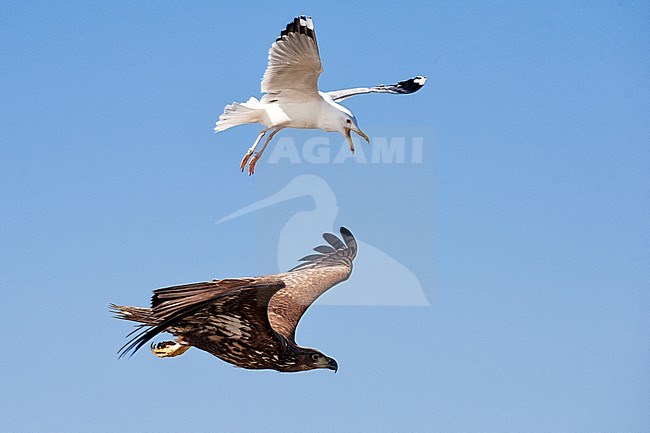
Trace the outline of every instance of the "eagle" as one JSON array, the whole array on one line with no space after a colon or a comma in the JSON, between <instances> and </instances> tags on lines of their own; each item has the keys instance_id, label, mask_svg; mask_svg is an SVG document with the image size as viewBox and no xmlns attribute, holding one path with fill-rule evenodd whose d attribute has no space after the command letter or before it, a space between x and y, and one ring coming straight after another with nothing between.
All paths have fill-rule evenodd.
<instances>
[{"instance_id":1,"label":"eagle","mask_svg":"<svg viewBox=\"0 0 650 433\"><path fill-rule=\"evenodd\" d=\"M207 352L230 364L247 369L271 369L283 372L295 372L323 368L338 371L337 361L314 349L297 346L295 339L295 331L299 321L310 305L321 295L335 285L348 279L352 271L352 263L357 253L357 241L346 227L340 227L341 238L331 233L322 234L328 244L315 247L315 252L300 259L301 263L287 272L255 277L229 278L163 288L154 290L150 308L145 308L110 304L109 308L116 318L140 323L127 337L132 337L118 352L120 358L133 354L160 333L166 332L176 337L175 341L164 341L150 344L151 351L160 358L175 357L194 347Z\"/></svg>"}]
</instances>

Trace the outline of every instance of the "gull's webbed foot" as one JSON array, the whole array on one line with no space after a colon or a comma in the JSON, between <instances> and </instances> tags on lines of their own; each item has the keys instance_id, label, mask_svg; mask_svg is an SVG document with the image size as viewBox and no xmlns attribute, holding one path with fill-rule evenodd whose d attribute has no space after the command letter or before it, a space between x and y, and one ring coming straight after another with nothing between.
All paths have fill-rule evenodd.
<instances>
[{"instance_id":1,"label":"gull's webbed foot","mask_svg":"<svg viewBox=\"0 0 650 433\"><path fill-rule=\"evenodd\" d=\"M246 164L253 153L253 151L249 149L245 155L244 156L240 164L240 168L243 173Z\"/></svg>"},{"instance_id":2,"label":"gull's webbed foot","mask_svg":"<svg viewBox=\"0 0 650 433\"><path fill-rule=\"evenodd\" d=\"M259 154L254 154L250 160L248 166L248 175L252 175L254 174L255 166L260 157Z\"/></svg>"}]
</instances>

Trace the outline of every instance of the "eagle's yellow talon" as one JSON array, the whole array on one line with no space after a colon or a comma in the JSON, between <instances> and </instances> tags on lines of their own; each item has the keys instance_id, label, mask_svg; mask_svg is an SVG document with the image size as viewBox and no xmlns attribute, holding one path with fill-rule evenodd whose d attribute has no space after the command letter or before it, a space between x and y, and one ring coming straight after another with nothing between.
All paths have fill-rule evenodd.
<instances>
[{"instance_id":1,"label":"eagle's yellow talon","mask_svg":"<svg viewBox=\"0 0 650 433\"><path fill-rule=\"evenodd\" d=\"M181 355L192 346L181 344L177 342L171 341L163 341L158 343L152 343L150 347L153 354L160 358L173 357Z\"/></svg>"}]
</instances>

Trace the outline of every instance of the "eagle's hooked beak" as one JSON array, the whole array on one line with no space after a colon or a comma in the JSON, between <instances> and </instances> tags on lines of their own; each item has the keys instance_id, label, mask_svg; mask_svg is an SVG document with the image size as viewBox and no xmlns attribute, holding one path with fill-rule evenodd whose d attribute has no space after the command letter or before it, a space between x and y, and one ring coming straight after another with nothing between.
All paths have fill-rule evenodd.
<instances>
[{"instance_id":1,"label":"eagle's hooked beak","mask_svg":"<svg viewBox=\"0 0 650 433\"><path fill-rule=\"evenodd\" d=\"M334 371L336 373L338 369L338 365L336 361L332 358L327 358L328 364L327 363L327 368Z\"/></svg>"},{"instance_id":2,"label":"eagle's hooked beak","mask_svg":"<svg viewBox=\"0 0 650 433\"><path fill-rule=\"evenodd\" d=\"M359 129L347 128L345 128L345 136L349 146L350 150L353 154L355 150L353 142L352 143L351 132L353 131L356 133L367 142L370 143L368 136Z\"/></svg>"}]
</instances>

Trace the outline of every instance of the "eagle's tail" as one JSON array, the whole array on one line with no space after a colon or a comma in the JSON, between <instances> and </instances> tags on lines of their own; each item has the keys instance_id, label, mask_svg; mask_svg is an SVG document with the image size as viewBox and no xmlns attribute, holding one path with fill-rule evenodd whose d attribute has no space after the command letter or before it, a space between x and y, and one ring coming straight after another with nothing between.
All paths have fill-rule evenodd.
<instances>
[{"instance_id":1,"label":"eagle's tail","mask_svg":"<svg viewBox=\"0 0 650 433\"><path fill-rule=\"evenodd\" d=\"M260 101L253 97L251 97L248 101L243 103L235 102L225 107L223 114L221 114L214 129L217 132L223 131L232 127L248 123L255 123L261 121L265 113L263 106Z\"/></svg>"},{"instance_id":2,"label":"eagle's tail","mask_svg":"<svg viewBox=\"0 0 650 433\"><path fill-rule=\"evenodd\" d=\"M110 303L109 306L109 310L114 313L116 318L126 320L138 322L149 326L153 326L157 324L156 320L153 316L150 308L145 308L126 306L122 306Z\"/></svg>"}]
</instances>

